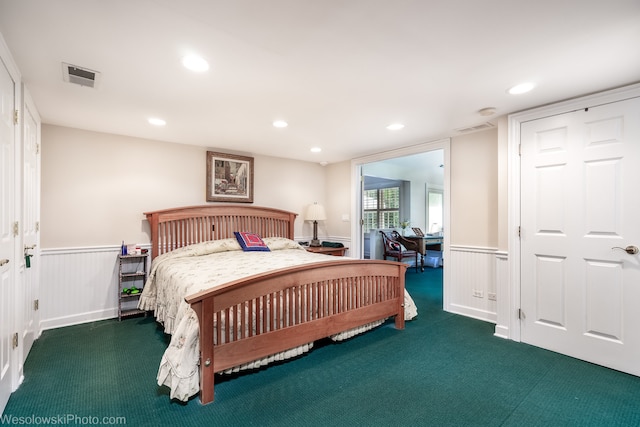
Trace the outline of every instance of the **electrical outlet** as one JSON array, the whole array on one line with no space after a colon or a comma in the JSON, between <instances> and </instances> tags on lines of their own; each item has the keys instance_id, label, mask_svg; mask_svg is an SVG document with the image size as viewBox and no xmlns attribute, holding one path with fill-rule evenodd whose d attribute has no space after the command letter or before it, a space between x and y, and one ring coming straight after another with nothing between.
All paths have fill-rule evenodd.
<instances>
[{"instance_id":1,"label":"electrical outlet","mask_svg":"<svg viewBox=\"0 0 640 427\"><path fill-rule=\"evenodd\" d=\"M483 291L481 290L473 290L473 296L479 298L483 298Z\"/></svg>"},{"instance_id":2,"label":"electrical outlet","mask_svg":"<svg viewBox=\"0 0 640 427\"><path fill-rule=\"evenodd\" d=\"M496 293L488 293L488 300L495 301L497 300Z\"/></svg>"}]
</instances>

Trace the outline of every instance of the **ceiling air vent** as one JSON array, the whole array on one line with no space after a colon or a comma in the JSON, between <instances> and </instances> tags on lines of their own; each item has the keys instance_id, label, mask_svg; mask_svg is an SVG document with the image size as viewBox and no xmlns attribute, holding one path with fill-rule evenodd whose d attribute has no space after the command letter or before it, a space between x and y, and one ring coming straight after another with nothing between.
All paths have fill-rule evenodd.
<instances>
[{"instance_id":1,"label":"ceiling air vent","mask_svg":"<svg viewBox=\"0 0 640 427\"><path fill-rule=\"evenodd\" d=\"M76 84L87 87L96 88L101 79L101 73L96 71L65 63L62 63L63 71L63 78L65 82Z\"/></svg>"},{"instance_id":2,"label":"ceiling air vent","mask_svg":"<svg viewBox=\"0 0 640 427\"><path fill-rule=\"evenodd\" d=\"M495 127L495 125L489 122L486 122L481 124L464 128L456 129L457 132L464 133L473 132L481 130L489 129Z\"/></svg>"}]
</instances>

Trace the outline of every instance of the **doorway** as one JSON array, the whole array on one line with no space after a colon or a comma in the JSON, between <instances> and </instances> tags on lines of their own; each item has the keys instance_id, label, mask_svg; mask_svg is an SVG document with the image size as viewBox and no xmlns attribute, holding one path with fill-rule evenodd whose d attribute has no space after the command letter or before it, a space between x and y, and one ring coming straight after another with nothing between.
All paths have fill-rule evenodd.
<instances>
[{"instance_id":1,"label":"doorway","mask_svg":"<svg viewBox=\"0 0 640 427\"><path fill-rule=\"evenodd\" d=\"M448 167L450 153L450 138L352 160L352 182L356 183L352 188L352 210L351 243L353 256L360 258L378 258L373 252L372 229L387 228L399 228L401 222L410 223L405 231L409 234L413 234L412 227L420 228L426 234L430 232L431 226L429 217L433 218L437 209L429 210L429 194L439 192L442 196L439 210L442 224L439 229L443 236L442 250L444 260L448 255L449 247L446 231L450 216L449 202L450 182ZM391 183L401 189L404 195L399 202L397 214L387 216L388 222L373 224L370 219L371 215L365 215L365 205L363 198L367 181L373 185L369 190ZM443 269L443 300L446 301L448 277L447 269Z\"/></svg>"}]
</instances>

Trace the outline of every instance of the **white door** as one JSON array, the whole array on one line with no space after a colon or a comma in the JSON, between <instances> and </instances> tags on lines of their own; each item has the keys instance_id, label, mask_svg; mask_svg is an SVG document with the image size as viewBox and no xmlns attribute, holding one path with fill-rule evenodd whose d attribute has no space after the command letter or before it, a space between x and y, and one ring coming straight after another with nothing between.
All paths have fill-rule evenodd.
<instances>
[{"instance_id":1,"label":"white door","mask_svg":"<svg viewBox=\"0 0 640 427\"><path fill-rule=\"evenodd\" d=\"M521 130L521 307L524 317L521 321L521 341L632 374L640 375L640 254L629 254L622 248L640 246L640 198L637 187L640 177L640 97L523 123Z\"/></svg>"},{"instance_id":2,"label":"white door","mask_svg":"<svg viewBox=\"0 0 640 427\"><path fill-rule=\"evenodd\" d=\"M21 270L22 280L19 281L21 294L18 299L22 305L22 339L20 348L21 354L19 372L22 376L22 365L26 359L34 341L39 334L39 314L37 302L38 296L40 263L39 252L39 237L40 165L40 120L36 109L27 92L23 87L23 97L25 101L23 109L23 164L22 231L23 248L26 254L30 256L28 262L25 258L21 260L24 266Z\"/></svg>"},{"instance_id":3,"label":"white door","mask_svg":"<svg viewBox=\"0 0 640 427\"><path fill-rule=\"evenodd\" d=\"M0 412L4 409L11 393L13 379L12 350L12 338L14 330L14 289L15 285L14 268L15 264L14 255L14 249L15 239L13 230L14 214L14 133L15 87L14 82L9 72L0 58Z\"/></svg>"}]
</instances>

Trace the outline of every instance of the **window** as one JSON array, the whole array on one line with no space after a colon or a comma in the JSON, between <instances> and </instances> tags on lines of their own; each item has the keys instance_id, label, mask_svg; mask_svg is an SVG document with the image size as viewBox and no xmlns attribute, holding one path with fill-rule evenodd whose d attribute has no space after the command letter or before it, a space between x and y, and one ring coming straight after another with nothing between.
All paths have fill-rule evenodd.
<instances>
[{"instance_id":1,"label":"window","mask_svg":"<svg viewBox=\"0 0 640 427\"><path fill-rule=\"evenodd\" d=\"M428 231L430 233L434 233L439 232L443 230L443 190L438 190L428 189L428 222L429 226Z\"/></svg>"},{"instance_id":2,"label":"window","mask_svg":"<svg viewBox=\"0 0 640 427\"><path fill-rule=\"evenodd\" d=\"M363 199L364 216L363 214L364 227L365 233L375 228L391 228L399 226L400 208L400 187L391 187L389 188L384 188L364 190Z\"/></svg>"}]
</instances>

